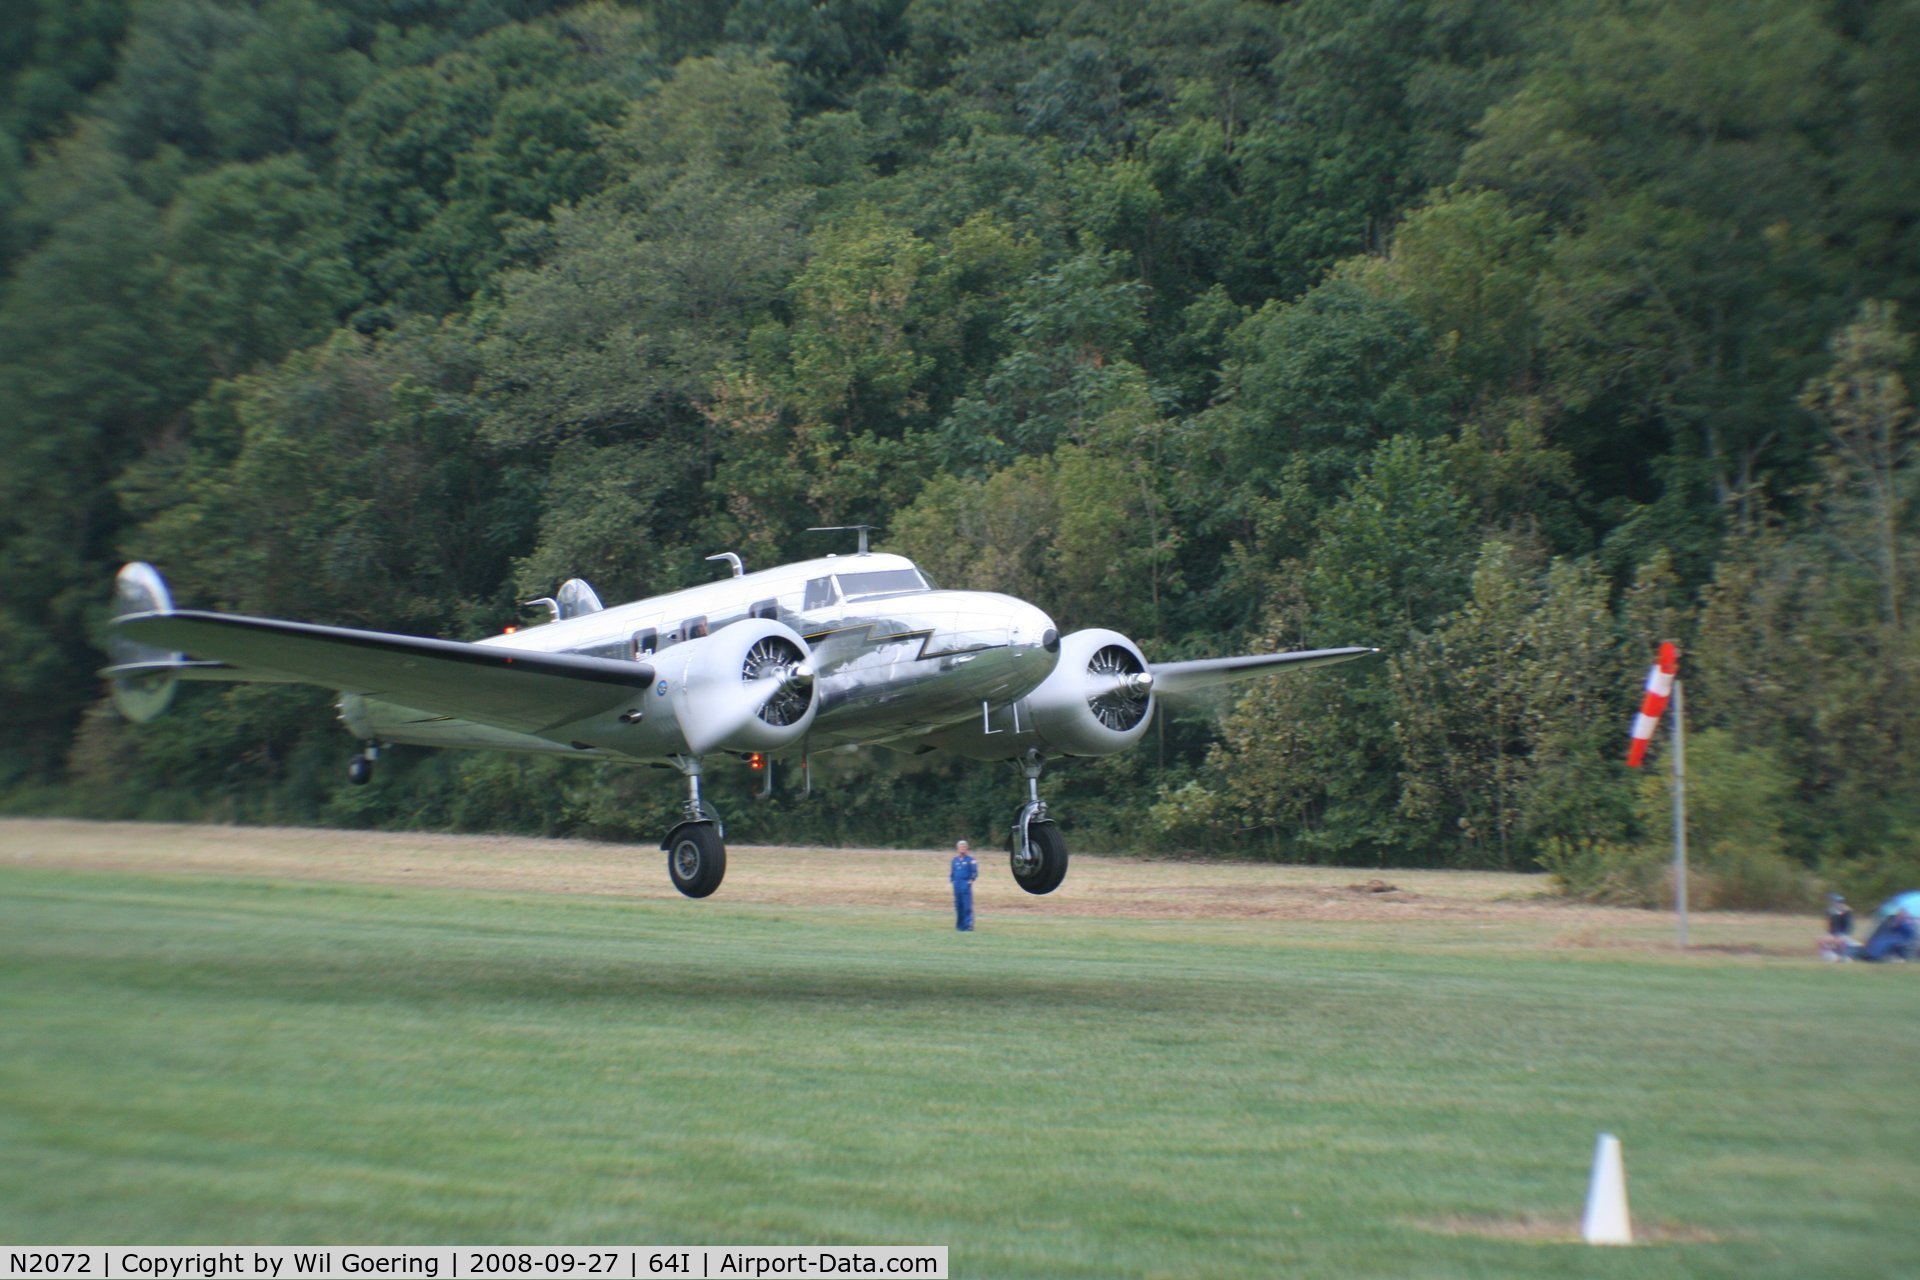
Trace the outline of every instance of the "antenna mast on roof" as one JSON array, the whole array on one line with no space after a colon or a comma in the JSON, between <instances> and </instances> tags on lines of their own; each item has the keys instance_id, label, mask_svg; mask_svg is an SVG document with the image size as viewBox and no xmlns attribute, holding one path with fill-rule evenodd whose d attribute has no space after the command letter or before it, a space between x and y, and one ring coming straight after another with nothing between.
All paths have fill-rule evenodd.
<instances>
[{"instance_id":1,"label":"antenna mast on roof","mask_svg":"<svg viewBox=\"0 0 1920 1280\"><path fill-rule=\"evenodd\" d=\"M869 554L869 531L876 527L864 523L855 525L810 527L807 532L824 532L857 531L858 535L858 555L865 556Z\"/></svg>"}]
</instances>

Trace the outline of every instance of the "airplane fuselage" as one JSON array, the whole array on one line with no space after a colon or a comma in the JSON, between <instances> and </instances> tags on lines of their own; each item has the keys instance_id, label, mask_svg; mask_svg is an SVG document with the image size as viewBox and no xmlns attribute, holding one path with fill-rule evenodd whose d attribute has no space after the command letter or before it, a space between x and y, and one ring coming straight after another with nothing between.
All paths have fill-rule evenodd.
<instances>
[{"instance_id":1,"label":"airplane fuselage","mask_svg":"<svg viewBox=\"0 0 1920 1280\"><path fill-rule=\"evenodd\" d=\"M818 711L807 741L815 747L845 743L886 744L985 716L1027 695L1054 670L1060 635L1045 611L1015 597L989 592L938 590L903 556L877 554L829 556L711 582L668 594L515 630L478 642L504 648L651 663L659 677L654 698L670 697L675 679L675 648L746 619L770 619L790 627L806 641L817 687ZM341 700L342 718L358 737L396 743L593 754L642 760L662 758L647 730L645 701L637 702L632 719L549 736L518 733L406 707L382 698L347 693Z\"/></svg>"}]
</instances>

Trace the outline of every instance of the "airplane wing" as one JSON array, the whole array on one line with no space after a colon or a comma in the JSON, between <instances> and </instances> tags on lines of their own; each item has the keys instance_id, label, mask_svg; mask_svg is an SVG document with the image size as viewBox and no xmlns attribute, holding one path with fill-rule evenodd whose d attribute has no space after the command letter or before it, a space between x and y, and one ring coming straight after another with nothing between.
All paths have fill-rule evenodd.
<instances>
[{"instance_id":1,"label":"airplane wing","mask_svg":"<svg viewBox=\"0 0 1920 1280\"><path fill-rule=\"evenodd\" d=\"M1366 647L1339 648L1149 664L1155 694L1176 697L1212 688L1230 682L1287 670L1298 670L1338 663L1377 653L1378 649Z\"/></svg>"},{"instance_id":2,"label":"airplane wing","mask_svg":"<svg viewBox=\"0 0 1920 1280\"><path fill-rule=\"evenodd\" d=\"M198 611L123 614L110 624L114 632L138 643L180 651L201 663L225 664L235 678L300 682L369 695L474 722L534 734L630 703L650 688L655 678L651 664Z\"/></svg>"}]
</instances>

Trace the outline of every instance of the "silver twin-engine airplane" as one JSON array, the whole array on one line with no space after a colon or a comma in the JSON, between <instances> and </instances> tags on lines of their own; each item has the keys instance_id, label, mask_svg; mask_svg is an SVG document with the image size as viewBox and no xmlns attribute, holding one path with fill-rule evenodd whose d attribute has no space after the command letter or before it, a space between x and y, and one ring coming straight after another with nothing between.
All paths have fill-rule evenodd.
<instances>
[{"instance_id":1,"label":"silver twin-engine airplane","mask_svg":"<svg viewBox=\"0 0 1920 1280\"><path fill-rule=\"evenodd\" d=\"M540 602L550 620L472 643L175 608L160 573L147 563L129 563L117 575L107 677L118 708L133 721L148 721L166 709L178 679L309 683L340 691L340 719L365 746L348 764L352 781L366 782L381 747L390 744L529 751L673 766L689 781L685 816L662 841L672 882L687 897L707 897L725 872L724 826L700 794L704 760L720 754L772 758L848 743L915 752L938 749L977 759L1015 761L1027 779L1027 798L1014 819L1009 843L1015 880L1028 893L1051 893L1066 875L1068 851L1037 790L1043 767L1053 759L1107 755L1143 737L1158 701L1259 674L1331 664L1376 651L1359 647L1150 664L1129 638L1105 628L1061 634L1041 608L1002 593L938 589L908 558L869 552L863 527L857 555L823 557L747 574L731 552L732 577L607 609L579 578Z\"/></svg>"}]
</instances>

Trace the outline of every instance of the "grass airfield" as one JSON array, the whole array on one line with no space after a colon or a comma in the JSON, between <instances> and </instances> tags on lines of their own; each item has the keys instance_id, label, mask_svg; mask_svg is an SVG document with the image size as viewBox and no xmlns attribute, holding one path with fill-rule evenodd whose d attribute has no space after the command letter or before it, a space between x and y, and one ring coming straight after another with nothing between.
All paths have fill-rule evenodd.
<instances>
[{"instance_id":1,"label":"grass airfield","mask_svg":"<svg viewBox=\"0 0 1920 1280\"><path fill-rule=\"evenodd\" d=\"M1818 918L1696 913L1689 951L1675 949L1670 915L1558 905L1528 877L1077 858L1064 888L1044 900L1021 894L996 855L982 858L978 933L953 932L943 854L735 848L719 895L694 903L672 891L657 849L499 838L2 820L0 850L0 1237L15 1243L947 1244L954 1276L1874 1276L1912 1268L1920 1174L1920 966L1826 966L1813 957ZM1576 1239L1595 1134L1621 1135L1639 1246L1591 1250Z\"/></svg>"}]
</instances>

